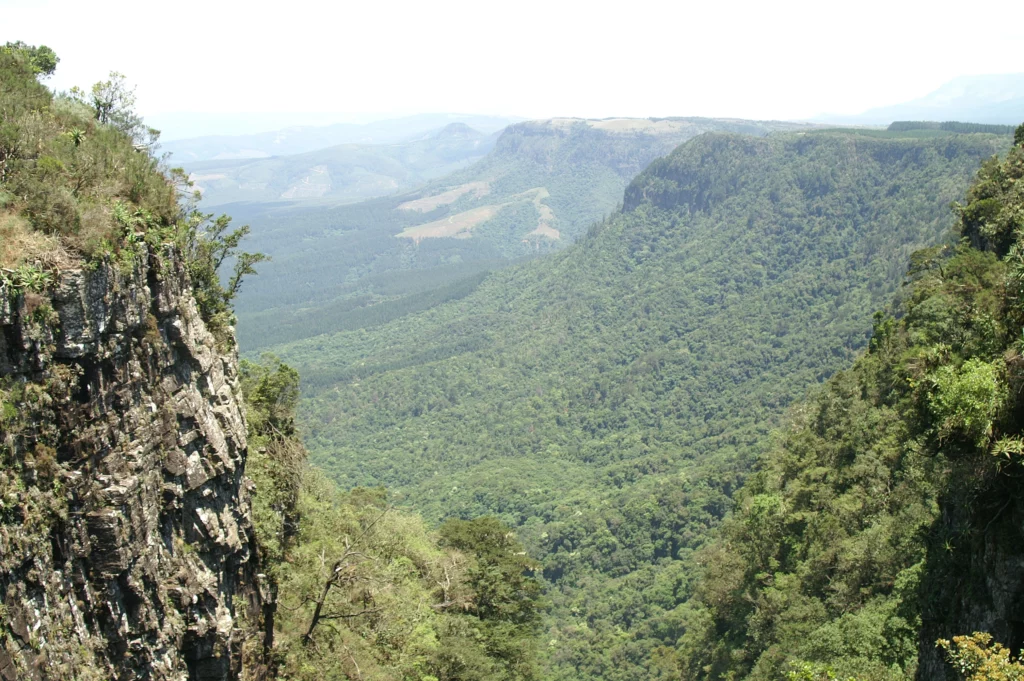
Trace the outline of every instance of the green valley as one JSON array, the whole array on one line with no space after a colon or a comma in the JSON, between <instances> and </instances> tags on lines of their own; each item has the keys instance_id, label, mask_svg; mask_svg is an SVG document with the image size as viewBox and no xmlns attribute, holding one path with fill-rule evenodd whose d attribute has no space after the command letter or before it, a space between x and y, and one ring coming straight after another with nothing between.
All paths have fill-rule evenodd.
<instances>
[{"instance_id":1,"label":"green valley","mask_svg":"<svg viewBox=\"0 0 1024 681\"><path fill-rule=\"evenodd\" d=\"M97 33L91 10L57 38L76 68L65 77L54 49L14 40L0 44L0 681L1024 681L1024 125L1009 125L1021 75L964 76L905 106L868 110L866 118L902 110L908 119L866 129L731 118L545 118L407 113L406 99L441 111L472 106L553 114L567 92L574 112L738 109L767 117L820 94L823 104L870 100L859 76L906 93L929 79L866 70L863 53L847 64L840 33L792 78L793 57L818 48L786 11L646 14L631 35L628 16L516 7L458 13L442 6L367 5L335 11L223 14L217 34L178 30L176 47L189 58L188 93L169 75L138 91L116 70L87 89L71 84L107 42L145 67L139 32ZM177 141L189 168L174 168L140 113L164 102L167 117L240 134ZM984 62L972 62L970 12L941 41L958 68L995 61L1008 39L987 35ZM890 12L883 20L937 77L950 69L919 40L926 17ZM277 83L249 117L174 111L179 102L201 102L211 110L247 106L265 83ZM687 83L670 89L649 65L698 59ZM731 72L704 57L728 37L744 64ZM877 14L856 11L843 21L886 45ZM344 95L393 114L330 114ZM28 2L3 12L11 25L46 16ZM562 46L571 77L541 78ZM933 111L988 111L980 118L930 120ZM302 60L279 59L289 40L302 40ZM551 52L519 50L523 31ZM617 52L594 51L614 27ZM138 4L131 19L139 26L156 17Z\"/></svg>"},{"instance_id":2,"label":"green valley","mask_svg":"<svg viewBox=\"0 0 1024 681\"><path fill-rule=\"evenodd\" d=\"M493 514L513 525L542 566L551 604L545 632L547 679L627 679L673 677L675 641L688 630L686 604L694 589L695 555L731 507L731 498L790 404L849 363L871 334L871 315L896 293L912 252L945 239L950 223L948 204L960 196L979 163L1006 146L1006 136L949 134L925 139L815 130L758 137L713 133L698 137L652 165L626 188L624 209L596 225L571 249L490 275L459 299L386 323L275 347L305 378L304 420L314 461L343 487L387 485L401 502L432 520Z\"/></svg>"}]
</instances>

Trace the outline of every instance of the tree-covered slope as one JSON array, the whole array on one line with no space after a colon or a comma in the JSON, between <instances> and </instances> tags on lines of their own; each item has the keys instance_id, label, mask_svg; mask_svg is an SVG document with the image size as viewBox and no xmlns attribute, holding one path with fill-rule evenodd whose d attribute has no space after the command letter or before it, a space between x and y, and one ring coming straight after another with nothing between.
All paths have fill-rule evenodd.
<instances>
[{"instance_id":1,"label":"tree-covered slope","mask_svg":"<svg viewBox=\"0 0 1024 681\"><path fill-rule=\"evenodd\" d=\"M577 246L536 262L495 273L462 299L380 326L313 338L279 348L309 378L303 414L315 462L344 486L386 484L406 503L432 519L493 513L518 526L552 586L548 652L551 678L653 679L674 669L674 644L685 628L680 605L690 597L690 557L728 508L730 495L787 404L849 362L868 337L871 314L895 292L911 252L941 239L949 225L948 204L960 196L978 163L1006 144L1005 137L960 134L922 140L831 132L752 137L715 133L692 140L633 181L626 193L626 209L594 227Z\"/></svg>"},{"instance_id":2,"label":"tree-covered slope","mask_svg":"<svg viewBox=\"0 0 1024 681\"><path fill-rule=\"evenodd\" d=\"M264 364L241 362L241 376L247 411L250 449L246 472L254 481L253 507L264 594L268 594L258 622L263 637L250 636L244 646L250 672L242 678L278 678L296 681L328 679L475 681L530 681L535 678L540 583L531 575L535 567L509 529L494 518L450 521L437 532L430 531L419 516L392 508L383 489L342 491L305 462L306 452L293 426L300 377L293 369L273 359ZM257 662L262 662L267 676L252 673Z\"/></svg>"},{"instance_id":3,"label":"tree-covered slope","mask_svg":"<svg viewBox=\"0 0 1024 681\"><path fill-rule=\"evenodd\" d=\"M653 160L702 132L722 130L762 135L772 130L808 127L795 124L714 119L557 119L516 124L506 129L489 155L471 167L432 182L416 192L339 207L240 204L229 209L235 219L253 225L253 246L273 257L239 303L239 335L243 347L254 349L324 333L372 325L429 306L422 298L426 290L455 286L457 294L436 291L431 301L464 294L479 273L569 245L593 223L617 209L625 185Z\"/></svg>"},{"instance_id":4,"label":"tree-covered slope","mask_svg":"<svg viewBox=\"0 0 1024 681\"><path fill-rule=\"evenodd\" d=\"M792 670L811 674L800 678L907 679L962 679L945 661L937 640L984 631L1015 653L1024 647L1019 605L1024 594L1021 474L1024 420L1021 392L1022 261L1024 125L1006 159L986 162L958 212L959 224L949 245L919 251L912 259L907 285L888 314L878 314L868 351L796 411L739 496L737 511L697 562L704 567L679 648L683 678L775 679ZM978 666L988 657L961 641L960 670L970 679L1020 678L1021 668L1000 670L993 659L983 671Z\"/></svg>"}]
</instances>

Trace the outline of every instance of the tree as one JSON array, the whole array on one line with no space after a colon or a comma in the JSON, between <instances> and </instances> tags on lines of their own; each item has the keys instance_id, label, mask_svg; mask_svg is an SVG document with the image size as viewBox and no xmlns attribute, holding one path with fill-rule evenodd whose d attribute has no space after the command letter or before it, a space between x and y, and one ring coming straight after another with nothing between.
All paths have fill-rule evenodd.
<instances>
[{"instance_id":1,"label":"tree","mask_svg":"<svg viewBox=\"0 0 1024 681\"><path fill-rule=\"evenodd\" d=\"M54 73L60 60L51 48L44 45L36 46L28 45L21 41L6 42L2 50L9 53L21 53L26 58L37 76L48 77Z\"/></svg>"},{"instance_id":2,"label":"tree","mask_svg":"<svg viewBox=\"0 0 1024 681\"><path fill-rule=\"evenodd\" d=\"M535 638L540 620L540 583L530 574L540 566L529 558L509 527L493 517L483 517L468 521L453 519L446 521L440 529L442 543L475 557L476 564L467 571L468 582L476 596L472 611L481 622L480 628L487 654L501 662L511 679L532 679Z\"/></svg>"},{"instance_id":3,"label":"tree","mask_svg":"<svg viewBox=\"0 0 1024 681\"><path fill-rule=\"evenodd\" d=\"M93 109L96 120L102 124L111 126L130 136L137 145L149 147L154 144L159 135L159 131L144 125L142 118L133 110L136 102L135 88L128 85L125 76L119 72L111 71L107 80L95 83L88 94L79 88L72 88L71 93L72 97L88 105Z\"/></svg>"},{"instance_id":4,"label":"tree","mask_svg":"<svg viewBox=\"0 0 1024 681\"><path fill-rule=\"evenodd\" d=\"M181 247L184 251L200 313L210 330L223 342L227 337L224 332L231 322L231 305L239 291L244 277L256 273L254 265L270 259L264 253L237 253L239 243L250 231L246 225L227 233L232 218L224 214L213 220L213 214L205 214L193 209L182 225ZM223 263L231 257L235 258L233 272L226 286L222 285L218 271Z\"/></svg>"},{"instance_id":5,"label":"tree","mask_svg":"<svg viewBox=\"0 0 1024 681\"><path fill-rule=\"evenodd\" d=\"M503 620L532 627L538 620L537 600L541 585L529 574L539 566L526 555L522 546L515 538L511 529L492 516L467 521L455 519L445 522L440 531L444 543L476 557L477 565L470 578L477 595L475 610L481 620Z\"/></svg>"},{"instance_id":6,"label":"tree","mask_svg":"<svg viewBox=\"0 0 1024 681\"><path fill-rule=\"evenodd\" d=\"M129 88L124 75L117 72L110 72L108 80L95 83L91 90L91 98L97 121L103 124L111 124L123 130L127 127L131 127L137 117L134 112L134 107L136 100L134 88Z\"/></svg>"},{"instance_id":7,"label":"tree","mask_svg":"<svg viewBox=\"0 0 1024 681\"><path fill-rule=\"evenodd\" d=\"M971 635L954 637L952 641L941 639L936 644L943 650L949 663L968 681L1024 681L1024 668L1019 659L1012 656L1011 651L998 642L993 643L993 638L989 633L976 632Z\"/></svg>"}]
</instances>

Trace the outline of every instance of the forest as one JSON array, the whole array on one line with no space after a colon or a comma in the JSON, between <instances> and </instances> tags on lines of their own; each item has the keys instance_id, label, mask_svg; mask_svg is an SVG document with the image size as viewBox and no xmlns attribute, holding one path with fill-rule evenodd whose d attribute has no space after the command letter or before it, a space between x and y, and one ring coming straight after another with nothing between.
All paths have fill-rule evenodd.
<instances>
[{"instance_id":1,"label":"forest","mask_svg":"<svg viewBox=\"0 0 1024 681\"><path fill-rule=\"evenodd\" d=\"M818 681L999 680L1024 678L1022 468L1024 456L1024 127L905 123L881 129L775 129L739 122L695 136L660 158L646 158L656 143L594 145L592 125L558 123L558 144L535 123L510 127L481 167L502 162L503 173L432 208L438 195L477 181L472 168L414 194L310 212L292 224L286 205L216 217L198 210L188 177L149 152L159 133L143 125L123 76L114 73L88 90L53 93L42 82L60 62L50 49L9 42L0 49L0 280L4 315L24 312L39 338L3 333L2 368L36 344L40 359L54 352L56 283L65 272L115 271L114 288L150 265L155 289L180 261L181 288L210 336L204 347L230 374L203 396L222 410L239 395L245 464L231 471L251 527L258 607L237 608L239 678L477 681L688 679ZM119 381L113 364L0 378L0 673L6 681L24 671L11 660L32 659L37 678L98 678L87 662L96 650L69 645L88 625L116 633L130 623L76 620L54 642L30 631L10 578L32 562L31 542L94 580L111 565L90 565L60 543L91 456L62 420L98 386ZM377 253L372 243L496 196L523 198L482 230L477 260L438 245L430 268L407 258L434 238ZM573 238L542 256L515 251L509 229L578 201L593 211L556 224ZM133 352L176 357L171 331L159 328L153 309L181 322L157 303L129 336ZM344 278L326 281L320 297L312 255L356 244ZM126 391L103 407L116 411L157 380L129 361ZM236 322L270 325L273 313L300 306L258 342L234 339ZM175 498L168 460L153 470L157 496ZM189 564L199 549L176 537L160 547ZM583 168L575 178L537 177L537 166ZM110 593L133 594L133 568L124 567ZM130 660L148 645L139 639L110 653ZM110 484L99 493L125 497L128 488ZM86 540L105 527L90 516ZM33 568L26 579L60 581ZM182 374L207 371L197 358ZM287 267L307 281L282 280ZM176 432L181 418L160 412ZM85 610L72 593L68 612Z\"/></svg>"},{"instance_id":2,"label":"forest","mask_svg":"<svg viewBox=\"0 0 1024 681\"><path fill-rule=\"evenodd\" d=\"M699 552L732 507L732 498L795 400L848 364L871 336L872 316L898 293L911 254L949 238L949 203L961 197L978 164L1008 145L1008 137L946 133L937 138L899 138L835 131L755 137L714 133L695 139L649 167L625 190L625 209L597 225L572 249L492 274L465 298L378 326L312 338L275 349L304 376L303 422L313 461L343 487L386 485L399 503L434 521L493 514L513 526L542 567L551 605L545 623L544 675L548 678L672 678L676 641L685 634Z\"/></svg>"}]
</instances>

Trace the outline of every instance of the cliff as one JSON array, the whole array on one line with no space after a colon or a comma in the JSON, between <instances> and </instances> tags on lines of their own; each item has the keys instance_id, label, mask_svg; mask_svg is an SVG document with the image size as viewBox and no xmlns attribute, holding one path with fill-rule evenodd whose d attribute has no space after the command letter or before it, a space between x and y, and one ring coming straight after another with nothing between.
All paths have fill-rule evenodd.
<instances>
[{"instance_id":1,"label":"cliff","mask_svg":"<svg viewBox=\"0 0 1024 681\"><path fill-rule=\"evenodd\" d=\"M920 638L920 664L916 678L925 681L954 681L959 678L946 662L942 650L934 644L940 638L947 639L972 632L986 632L1016 654L1024 648L1024 504L1020 494L1019 477L989 474L981 477L976 469L954 477L956 481L941 500L940 515L931 532L931 543L922 590L923 602Z\"/></svg>"},{"instance_id":2,"label":"cliff","mask_svg":"<svg viewBox=\"0 0 1024 681\"><path fill-rule=\"evenodd\" d=\"M168 246L159 254L143 247L134 261L109 257L95 265L54 273L48 285L19 293L0 281L0 679L144 679L207 680L236 678L240 675L245 614L258 612L257 561L246 477L246 430L238 387L236 356L221 352L200 317L181 258Z\"/></svg>"}]
</instances>

